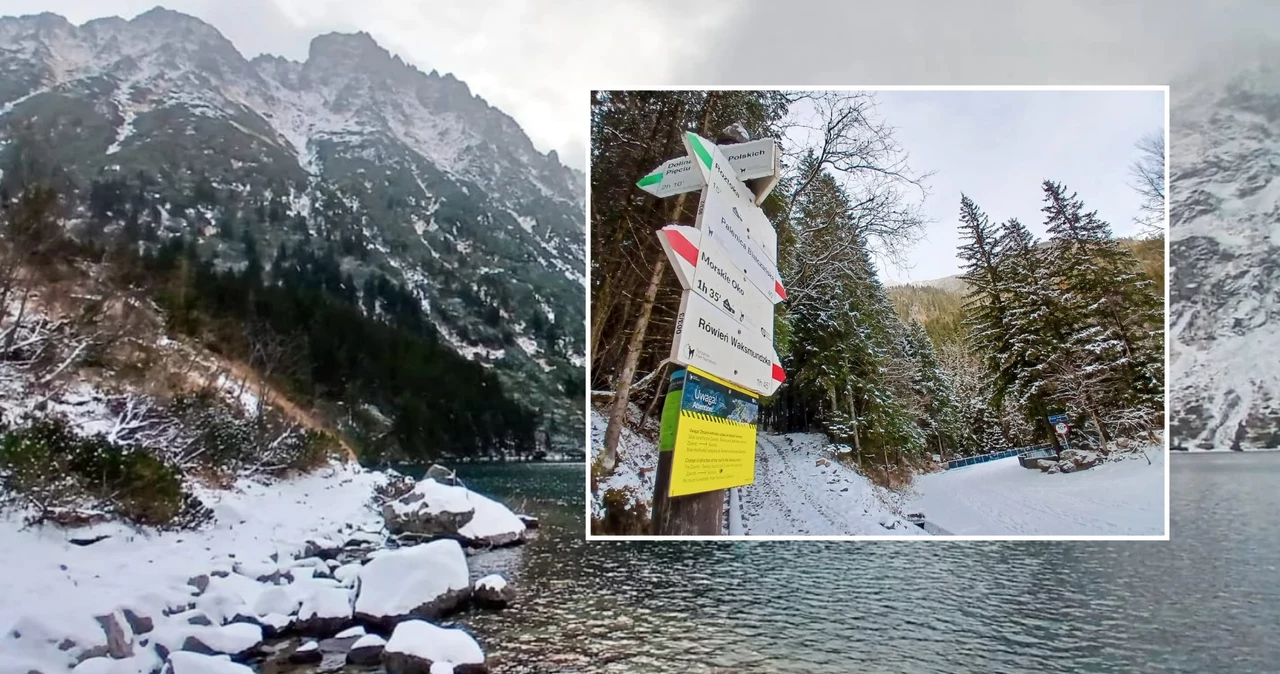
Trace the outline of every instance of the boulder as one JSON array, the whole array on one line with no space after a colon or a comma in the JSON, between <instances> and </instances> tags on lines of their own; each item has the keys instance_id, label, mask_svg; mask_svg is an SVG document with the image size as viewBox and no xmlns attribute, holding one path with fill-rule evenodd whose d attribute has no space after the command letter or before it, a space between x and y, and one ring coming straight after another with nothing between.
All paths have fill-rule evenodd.
<instances>
[{"instance_id":1,"label":"boulder","mask_svg":"<svg viewBox=\"0 0 1280 674\"><path fill-rule=\"evenodd\" d=\"M1059 462L1051 459L1036 459L1030 463L1034 467L1044 472L1048 471Z\"/></svg>"},{"instance_id":2,"label":"boulder","mask_svg":"<svg viewBox=\"0 0 1280 674\"><path fill-rule=\"evenodd\" d=\"M212 656L196 653L179 651L169 654L161 674L254 674L252 669L244 665L233 662L225 656Z\"/></svg>"},{"instance_id":3,"label":"boulder","mask_svg":"<svg viewBox=\"0 0 1280 674\"><path fill-rule=\"evenodd\" d=\"M288 657L288 661L292 664L315 664L320 663L323 659L323 654L320 649L318 643L314 641L307 641L292 652Z\"/></svg>"},{"instance_id":4,"label":"boulder","mask_svg":"<svg viewBox=\"0 0 1280 674\"><path fill-rule=\"evenodd\" d=\"M483 651L473 637L461 629L443 628L425 621L415 620L398 624L384 648L382 661L389 674L430 674L434 665L450 665L456 674L484 674L488 672ZM434 671L441 671L438 666Z\"/></svg>"},{"instance_id":5,"label":"boulder","mask_svg":"<svg viewBox=\"0 0 1280 674\"><path fill-rule=\"evenodd\" d=\"M380 663L386 642L383 638L375 634L368 634L359 638L351 647L346 656L346 664L358 666L372 666Z\"/></svg>"},{"instance_id":6,"label":"boulder","mask_svg":"<svg viewBox=\"0 0 1280 674\"><path fill-rule=\"evenodd\" d=\"M222 626L200 627L191 628L181 645L180 650L208 655L227 655L233 658L242 658L249 655L263 643L263 633L259 626L246 623L232 623Z\"/></svg>"},{"instance_id":7,"label":"boulder","mask_svg":"<svg viewBox=\"0 0 1280 674\"><path fill-rule=\"evenodd\" d=\"M85 660L108 655L109 645L107 636L101 624L87 615L61 617L57 620L45 620L29 615L24 615L14 622L11 628L0 640L0 665L4 664L6 656L21 654L37 655L49 665L56 664L68 669Z\"/></svg>"},{"instance_id":8,"label":"boulder","mask_svg":"<svg viewBox=\"0 0 1280 674\"><path fill-rule=\"evenodd\" d=\"M128 622L120 612L115 612L110 614L94 617L102 628L107 638L106 653L109 657L119 659L133 656L133 634Z\"/></svg>"},{"instance_id":9,"label":"boulder","mask_svg":"<svg viewBox=\"0 0 1280 674\"><path fill-rule=\"evenodd\" d=\"M282 575L282 571L279 565L273 562L262 562L258 563L240 562L236 562L233 566L233 571L237 574L250 578L258 582L265 583L276 583Z\"/></svg>"},{"instance_id":10,"label":"boulder","mask_svg":"<svg viewBox=\"0 0 1280 674\"><path fill-rule=\"evenodd\" d=\"M349 627L353 621L351 594L348 589L337 587L318 587L303 601L298 613L294 628L300 634L325 637L335 634Z\"/></svg>"},{"instance_id":11,"label":"boulder","mask_svg":"<svg viewBox=\"0 0 1280 674\"><path fill-rule=\"evenodd\" d=\"M305 546L303 556L310 558L317 558L323 560L328 560L336 558L343 547L341 543L325 538L317 538L307 541Z\"/></svg>"},{"instance_id":12,"label":"boulder","mask_svg":"<svg viewBox=\"0 0 1280 674\"><path fill-rule=\"evenodd\" d=\"M429 478L416 483L413 489L398 499L383 505L383 512L388 530L397 535L412 535L418 537L455 537L471 547L496 547L520 543L525 540L526 526L517 515L500 503L460 486L445 485Z\"/></svg>"},{"instance_id":13,"label":"boulder","mask_svg":"<svg viewBox=\"0 0 1280 674\"><path fill-rule=\"evenodd\" d=\"M263 615L251 615L243 613L237 613L227 624L244 623L258 626L262 632L264 639L272 639L283 635L289 628L293 621L292 617L280 614L270 613Z\"/></svg>"},{"instance_id":14,"label":"boulder","mask_svg":"<svg viewBox=\"0 0 1280 674\"><path fill-rule=\"evenodd\" d=\"M122 613L130 628L134 634L144 634L154 629L154 619L132 608L124 608Z\"/></svg>"},{"instance_id":15,"label":"boulder","mask_svg":"<svg viewBox=\"0 0 1280 674\"><path fill-rule=\"evenodd\" d=\"M425 495L416 491L412 491L404 496L383 506L383 515L389 531L396 536L407 534L420 537L431 536L446 536L455 535L475 517L475 506L465 502L429 502Z\"/></svg>"},{"instance_id":16,"label":"boulder","mask_svg":"<svg viewBox=\"0 0 1280 674\"><path fill-rule=\"evenodd\" d=\"M443 466L434 463L426 472L424 477L446 485L455 486L459 483L456 476L456 472Z\"/></svg>"},{"instance_id":17,"label":"boulder","mask_svg":"<svg viewBox=\"0 0 1280 674\"><path fill-rule=\"evenodd\" d=\"M1072 466L1072 470L1084 470L1095 466L1103 462L1104 457L1099 453L1090 451L1074 449L1069 449L1063 451L1060 455L1060 463L1070 463ZM1064 467L1064 472L1071 472Z\"/></svg>"},{"instance_id":18,"label":"boulder","mask_svg":"<svg viewBox=\"0 0 1280 674\"><path fill-rule=\"evenodd\" d=\"M303 601L284 587L277 586L268 589L261 593L252 607L253 614L257 616L272 614L290 615L297 614Z\"/></svg>"},{"instance_id":19,"label":"boulder","mask_svg":"<svg viewBox=\"0 0 1280 674\"><path fill-rule=\"evenodd\" d=\"M356 625L340 632L333 637L336 639L357 638L366 635L366 630L364 626Z\"/></svg>"},{"instance_id":20,"label":"boulder","mask_svg":"<svg viewBox=\"0 0 1280 674\"><path fill-rule=\"evenodd\" d=\"M344 586L349 587L354 585L354 581L358 578L362 565L357 563L352 563L341 566L333 570L332 574L335 579Z\"/></svg>"},{"instance_id":21,"label":"boulder","mask_svg":"<svg viewBox=\"0 0 1280 674\"><path fill-rule=\"evenodd\" d=\"M472 596L473 602L480 607L500 609L507 607L515 598L515 588L500 575L492 574L479 579L473 587Z\"/></svg>"},{"instance_id":22,"label":"boulder","mask_svg":"<svg viewBox=\"0 0 1280 674\"><path fill-rule=\"evenodd\" d=\"M470 597L470 585L466 557L460 544L452 540L439 540L417 546L383 551L360 569L358 580L358 591L354 609L356 618L360 621L389 628L403 621L415 618L436 619L455 609Z\"/></svg>"},{"instance_id":23,"label":"boulder","mask_svg":"<svg viewBox=\"0 0 1280 674\"><path fill-rule=\"evenodd\" d=\"M187 584L195 588L198 592L202 593L206 590L210 580L210 577L206 574L202 574L200 575L194 576L187 580Z\"/></svg>"},{"instance_id":24,"label":"boulder","mask_svg":"<svg viewBox=\"0 0 1280 674\"><path fill-rule=\"evenodd\" d=\"M177 622L184 622L190 625L195 625L206 626L214 624L210 617L199 609L192 609L179 613L174 614L170 617Z\"/></svg>"}]
</instances>

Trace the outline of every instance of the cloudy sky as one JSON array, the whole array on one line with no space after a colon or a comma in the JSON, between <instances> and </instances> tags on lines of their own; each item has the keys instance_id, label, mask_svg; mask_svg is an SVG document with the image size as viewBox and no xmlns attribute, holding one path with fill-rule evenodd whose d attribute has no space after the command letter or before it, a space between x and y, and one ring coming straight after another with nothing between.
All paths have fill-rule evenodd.
<instances>
[{"instance_id":1,"label":"cloudy sky","mask_svg":"<svg viewBox=\"0 0 1280 674\"><path fill-rule=\"evenodd\" d=\"M1141 198L1130 186L1129 166L1138 156L1133 144L1145 134L1164 132L1164 91L885 91L876 93L879 114L892 126L914 172L934 172L928 180L929 194L922 207L931 222L922 241L909 254L906 268L885 267L881 273L891 282L930 280L959 273L957 224L961 192L971 198L996 222L1016 217L1040 238L1044 236L1041 181L1048 179L1065 184L1120 235L1133 234Z\"/></svg>"},{"instance_id":2,"label":"cloudy sky","mask_svg":"<svg viewBox=\"0 0 1280 674\"><path fill-rule=\"evenodd\" d=\"M588 89L667 84L871 85L876 84L1163 84L1190 60L1264 33L1280 32L1280 3L1263 0L1102 0L1044 3L1010 0L854 2L843 0L792 0L787 3L730 0L618 2L588 0L451 2L422 0L165 0L164 6L200 17L214 25L248 57L265 52L303 60L311 37L329 31L368 31L385 47L426 71L452 72L482 96L517 119L541 150L557 149L565 161L581 168L585 161L585 109ZM10 15L54 11L77 23L108 14L130 18L156 4L156 0L4 0L0 12Z\"/></svg>"},{"instance_id":3,"label":"cloudy sky","mask_svg":"<svg viewBox=\"0 0 1280 674\"><path fill-rule=\"evenodd\" d=\"M415 0L166 0L165 6L200 17L217 27L248 57L265 52L303 60L311 37L328 31L367 31L386 47L422 69L453 73L479 94L517 119L540 150L557 150L564 161L581 169L585 163L587 90L669 84L875 85L903 84L1167 84L1190 67L1202 65L1254 39L1280 37L1280 2L1261 0L1084 0L1044 3L1010 0L851 2L844 0L792 0L787 3L730 0L619 2L589 0L452 2ZM951 151L934 141L950 135L931 124L961 125L963 120L945 119L931 105L894 98L889 106L915 158L940 170L934 185L939 216L953 217L956 183L949 183ZM1 12L14 15L53 10L78 23L102 15L134 16L154 5L156 0L5 0ZM1019 200L1025 189L1007 183L1010 197L998 196L999 186L986 184L985 177L964 182L983 206L1002 218L1016 214L1031 222ZM1065 167L1055 172L1120 227L1129 219L1122 197L1105 195ZM1141 126L1126 107L1123 120L1110 125L1118 135ZM1111 167L1131 141L1106 144L1116 152L1095 158ZM932 278L918 268L930 259L928 250L917 252L912 278ZM941 233L927 245L946 248ZM1086 142L1104 143L1098 134Z\"/></svg>"}]
</instances>

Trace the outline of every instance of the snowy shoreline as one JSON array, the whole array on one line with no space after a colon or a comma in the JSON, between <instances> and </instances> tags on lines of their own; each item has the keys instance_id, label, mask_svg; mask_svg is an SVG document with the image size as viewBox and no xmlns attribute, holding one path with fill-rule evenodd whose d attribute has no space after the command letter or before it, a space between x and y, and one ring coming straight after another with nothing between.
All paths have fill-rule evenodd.
<instances>
[{"instance_id":1,"label":"snowy shoreline","mask_svg":"<svg viewBox=\"0 0 1280 674\"><path fill-rule=\"evenodd\" d=\"M239 662L256 661L271 654L273 638L304 636L325 640L278 656L301 660L317 656L339 632L358 626L407 649L399 655L376 648L387 667L408 671L426 662L452 663L460 671L485 671L479 645L463 630L439 628L426 623L472 605L500 609L515 595L507 580L490 576L471 586L464 543L488 546L523 543L529 522L495 501L465 489L425 478L415 483L395 475L411 488L393 495L380 512L375 497L390 482L389 474L337 461L314 473L278 483L242 479L226 490L198 490L197 495L215 514L215 523L198 530L161 532L113 522L76 529L24 525L21 512L0 514L0 567L8 571L0 581L0 674L69 671L87 673L218 672L247 671ZM403 536L389 534L392 523ZM435 635L423 643L415 636Z\"/></svg>"}]
</instances>

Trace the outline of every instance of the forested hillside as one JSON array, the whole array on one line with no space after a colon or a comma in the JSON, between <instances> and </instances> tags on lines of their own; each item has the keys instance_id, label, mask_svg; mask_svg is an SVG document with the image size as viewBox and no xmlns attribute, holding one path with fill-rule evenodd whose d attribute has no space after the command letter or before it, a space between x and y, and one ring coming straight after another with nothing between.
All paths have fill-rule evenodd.
<instances>
[{"instance_id":1,"label":"forested hillside","mask_svg":"<svg viewBox=\"0 0 1280 674\"><path fill-rule=\"evenodd\" d=\"M246 60L212 25L159 7L131 19L100 19L77 26L54 14L0 19L0 200L14 214L31 194L47 190L53 200L32 217L46 233L56 226L97 267L98 281L145 294L171 336L190 338L256 372L350 441L369 460L518 455L581 451L584 347L582 176L535 149L517 124L450 75L420 71L383 49L366 34L318 36L303 63L265 55Z\"/></svg>"},{"instance_id":2,"label":"forested hillside","mask_svg":"<svg viewBox=\"0 0 1280 674\"><path fill-rule=\"evenodd\" d=\"M967 198L957 205L966 295L923 286L887 289L877 277L876 260L892 260L918 240L926 224L920 212L929 168L909 165L887 122L874 115L874 94L862 93L713 92L598 92L593 96L591 199L592 326L590 334L593 402L610 421L595 474L608 476L627 404L654 418L662 376L656 371L668 354L680 289L653 232L668 222L693 223L697 194L659 200L633 187L636 179L667 159L683 154L679 133L687 129L709 137L737 121L754 137L809 138L785 144L784 175L762 206L777 229L779 268L789 296L775 314L776 345L789 377L761 412L766 429L781 432L819 430L851 448L852 462L879 476L925 465L933 454L950 458L1052 440L1045 414L1065 410L1081 427L1094 423L1103 440L1156 428L1163 413L1162 382L1163 325L1160 286L1129 251L1162 248L1155 243L1120 244L1075 195L1047 179L1041 186L1050 240L1038 242L1016 221L995 224ZM806 110L805 134L787 134L799 124L792 112Z\"/></svg>"}]
</instances>

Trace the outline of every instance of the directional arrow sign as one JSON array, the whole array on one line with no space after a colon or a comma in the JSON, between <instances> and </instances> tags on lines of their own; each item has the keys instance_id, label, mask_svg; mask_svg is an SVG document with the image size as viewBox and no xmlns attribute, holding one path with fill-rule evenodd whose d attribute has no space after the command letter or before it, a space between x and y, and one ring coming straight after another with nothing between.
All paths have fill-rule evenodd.
<instances>
[{"instance_id":1,"label":"directional arrow sign","mask_svg":"<svg viewBox=\"0 0 1280 674\"><path fill-rule=\"evenodd\" d=\"M734 264L722 247L710 237L703 238L702 233L693 227L672 225L659 229L659 238L683 288L697 293L719 308L726 314L772 344L774 304L759 291Z\"/></svg>"},{"instance_id":2,"label":"directional arrow sign","mask_svg":"<svg viewBox=\"0 0 1280 674\"><path fill-rule=\"evenodd\" d=\"M776 265L777 236L776 231L759 206L748 210L747 216L747 232L748 238L757 243L768 259Z\"/></svg>"},{"instance_id":3,"label":"directional arrow sign","mask_svg":"<svg viewBox=\"0 0 1280 674\"><path fill-rule=\"evenodd\" d=\"M748 208L756 208L733 200L728 193L719 193L713 188L703 189L697 222L695 227L703 232L704 237L709 237L719 243L735 266L774 304L786 299L786 292L781 282L775 263L766 255L757 242L748 239L747 228Z\"/></svg>"},{"instance_id":4,"label":"directional arrow sign","mask_svg":"<svg viewBox=\"0 0 1280 674\"><path fill-rule=\"evenodd\" d=\"M698 215L699 220L697 225L700 229L709 203L719 207L716 212L726 209L734 215L723 223L736 229L729 236L740 240L741 246L756 257L761 257L760 265L771 279L777 284L776 257L777 240L776 232L761 209L754 202L750 192L744 184L732 176L732 171L726 171L724 167L729 166L729 161L718 147L693 133L685 133L684 141L687 151L695 158L695 165L709 185L709 189L704 189ZM785 299L785 292L778 283L777 293L781 299ZM729 242L723 242L731 254L736 254ZM745 269L750 270L752 266L743 260ZM713 217L710 225L717 225ZM768 296L771 292L762 286ZM766 278L760 278L760 282L767 282ZM756 244L754 252L750 243Z\"/></svg>"},{"instance_id":5,"label":"directional arrow sign","mask_svg":"<svg viewBox=\"0 0 1280 674\"><path fill-rule=\"evenodd\" d=\"M693 156L684 156L665 162L638 181L636 186L658 197L665 197L698 190L706 184L701 172L695 168ZM740 180L775 176L779 169L777 146L773 139L763 139L738 145L724 146L727 160Z\"/></svg>"},{"instance_id":6,"label":"directional arrow sign","mask_svg":"<svg viewBox=\"0 0 1280 674\"><path fill-rule=\"evenodd\" d=\"M671 356L672 360L679 365L694 366L710 374L766 396L771 395L786 378L771 341L729 318L723 311L696 292L687 289L683 295Z\"/></svg>"}]
</instances>

